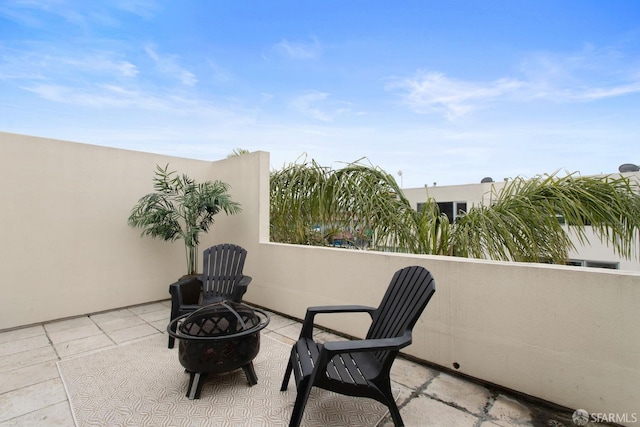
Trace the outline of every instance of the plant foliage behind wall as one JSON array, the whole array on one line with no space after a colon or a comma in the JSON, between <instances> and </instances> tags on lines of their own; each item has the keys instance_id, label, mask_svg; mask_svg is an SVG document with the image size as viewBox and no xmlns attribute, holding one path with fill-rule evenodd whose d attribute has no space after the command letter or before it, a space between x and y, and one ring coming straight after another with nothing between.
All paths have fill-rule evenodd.
<instances>
[{"instance_id":1,"label":"plant foliage behind wall","mask_svg":"<svg viewBox=\"0 0 640 427\"><path fill-rule=\"evenodd\" d=\"M625 258L633 257L640 227L640 200L637 184L624 177L580 177L575 174L559 177L555 174L526 179L520 177L511 181L499 192L494 190L492 203L488 206L474 206L452 223L439 210L436 202L428 196L420 212L413 209L392 175L379 168L357 161L339 169L323 167L313 161L294 163L271 173L271 241L309 245L329 245L353 248L519 261L565 263L573 244L568 234L568 229L583 243L588 243L587 226L602 240L611 244L614 251ZM559 217L565 218L567 227L558 222Z\"/></svg>"}]
</instances>

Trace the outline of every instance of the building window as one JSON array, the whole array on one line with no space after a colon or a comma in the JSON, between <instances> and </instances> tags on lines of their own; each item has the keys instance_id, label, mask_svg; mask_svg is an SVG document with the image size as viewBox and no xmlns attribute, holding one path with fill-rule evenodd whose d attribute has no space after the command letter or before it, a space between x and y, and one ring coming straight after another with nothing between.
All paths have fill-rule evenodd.
<instances>
[{"instance_id":1,"label":"building window","mask_svg":"<svg viewBox=\"0 0 640 427\"><path fill-rule=\"evenodd\" d=\"M588 267L598 268L615 269L619 269L619 263L615 262L611 262L591 261L586 261L585 264Z\"/></svg>"},{"instance_id":2,"label":"building window","mask_svg":"<svg viewBox=\"0 0 640 427\"><path fill-rule=\"evenodd\" d=\"M446 214L450 222L453 223L457 217L461 216L465 214L467 209L467 202L438 202L437 204L439 208L440 212Z\"/></svg>"},{"instance_id":3,"label":"building window","mask_svg":"<svg viewBox=\"0 0 640 427\"><path fill-rule=\"evenodd\" d=\"M579 266L589 267L594 268L619 269L620 267L618 262L596 261L581 260L573 259L566 261L566 265Z\"/></svg>"},{"instance_id":4,"label":"building window","mask_svg":"<svg viewBox=\"0 0 640 427\"><path fill-rule=\"evenodd\" d=\"M467 202L437 202L438 207L441 214L445 214L448 218L450 223L453 223L456 218L461 216L465 214L467 209ZM423 208L425 203L417 203L416 209L419 213Z\"/></svg>"}]
</instances>

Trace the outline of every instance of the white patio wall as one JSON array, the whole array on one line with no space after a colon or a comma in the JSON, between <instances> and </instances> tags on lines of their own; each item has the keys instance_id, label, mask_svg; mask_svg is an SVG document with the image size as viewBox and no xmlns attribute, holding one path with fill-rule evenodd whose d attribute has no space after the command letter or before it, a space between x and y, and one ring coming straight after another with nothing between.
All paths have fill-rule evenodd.
<instances>
[{"instance_id":1,"label":"white patio wall","mask_svg":"<svg viewBox=\"0 0 640 427\"><path fill-rule=\"evenodd\" d=\"M460 365L458 372L574 409L581 408L594 412L640 414L640 311L636 308L640 297L640 275L636 273L584 268L458 259L445 257L371 253L343 249L302 247L270 243L259 248L260 279L252 284L246 299L298 317L304 317L304 308L311 305L358 304L377 306L395 270L408 265L422 265L432 272L436 281L436 293L414 330L412 345L405 350L408 354L450 369L455 362ZM316 319L324 326L362 337L368 324L364 316L331 315Z\"/></svg>"},{"instance_id":2,"label":"white patio wall","mask_svg":"<svg viewBox=\"0 0 640 427\"><path fill-rule=\"evenodd\" d=\"M0 211L1 265L0 329L8 328L167 298L167 285L185 272L183 246L145 238L125 224L130 209L141 195L151 191L154 165L170 163L170 167L198 179L221 179L232 184L231 195L243 205L243 213L229 217L220 214L211 233L203 238L202 246L230 240L249 249L245 271L254 278L246 297L247 301L300 318L308 305L357 304L377 305L394 271L409 264L423 265L433 272L437 285L437 293L414 329L414 343L405 350L411 355L451 369L456 362L461 373L571 408L583 408L593 412L640 414L640 310L635 309L640 299L640 273L607 270L368 252L268 243L268 201L269 157L264 151L216 162L199 161L0 133L2 204ZM365 334L367 323L363 316L343 317L334 315L318 318L322 325L356 336Z\"/></svg>"},{"instance_id":3,"label":"white patio wall","mask_svg":"<svg viewBox=\"0 0 640 427\"><path fill-rule=\"evenodd\" d=\"M156 165L166 165L197 180L221 179L231 184L231 196L242 204L243 212L232 217L219 214L210 233L202 236L201 249L226 236L239 244L255 247L258 241L259 218L268 225L268 192L258 185L261 168L265 168L268 186L268 154L264 152L218 162L201 161L10 134L0 132L0 182L2 186L0 217L0 272L2 296L0 304L0 329L8 328L168 298L168 285L186 273L184 245L179 241L172 243L140 236L140 231L126 225L130 210L141 196L153 191L152 179Z\"/></svg>"}]
</instances>

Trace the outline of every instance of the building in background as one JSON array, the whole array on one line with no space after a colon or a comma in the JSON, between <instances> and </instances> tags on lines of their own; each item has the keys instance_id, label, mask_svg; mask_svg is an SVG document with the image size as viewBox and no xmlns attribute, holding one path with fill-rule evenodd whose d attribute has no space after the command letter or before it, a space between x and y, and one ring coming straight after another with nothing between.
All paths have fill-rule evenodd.
<instances>
[{"instance_id":1,"label":"building in background","mask_svg":"<svg viewBox=\"0 0 640 427\"><path fill-rule=\"evenodd\" d=\"M474 206L489 205L493 196L502 190L506 181L495 182L492 178L486 177L476 184L456 185L448 186L426 185L420 188L403 189L405 195L415 209L419 210L429 196L437 202L441 212L447 215L450 221L454 222L455 218ZM636 241L633 258L625 259L615 254L613 250L600 240L595 234L591 234L587 231L589 243L582 244L576 239L572 239L576 249L569 254L568 265L590 267L640 271L640 255L638 251L640 242ZM620 174L640 183L640 168L633 164L624 164L619 167ZM558 219L563 222L563 217Z\"/></svg>"}]
</instances>

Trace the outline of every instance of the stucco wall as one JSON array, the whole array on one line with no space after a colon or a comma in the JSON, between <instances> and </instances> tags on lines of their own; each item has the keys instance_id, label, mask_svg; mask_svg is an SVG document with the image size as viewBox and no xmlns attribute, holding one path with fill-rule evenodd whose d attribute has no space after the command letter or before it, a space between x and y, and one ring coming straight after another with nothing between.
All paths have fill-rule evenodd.
<instances>
[{"instance_id":1,"label":"stucco wall","mask_svg":"<svg viewBox=\"0 0 640 427\"><path fill-rule=\"evenodd\" d=\"M139 238L140 231L127 227L126 218L139 197L151 191L154 165L170 163L170 167L198 179L220 179L232 184L231 196L243 205L243 213L229 217L219 215L211 232L202 238L202 247L225 241L236 242L249 250L245 272L254 277L245 300L302 319L306 306L350 303L377 305L394 271L408 265L423 265L433 272L438 290L414 330L414 343L405 350L413 356L449 368L458 362L459 372L572 408L583 408L593 412L639 413L640 355L640 273L634 272L369 252L268 243L269 155L263 151L213 163L0 133L0 177L3 185L0 214L0 291L0 329L8 328L168 298L167 285L185 273L183 244ZM352 317L328 316L317 318L322 325L356 336L365 334L369 319L361 315Z\"/></svg>"},{"instance_id":2,"label":"stucco wall","mask_svg":"<svg viewBox=\"0 0 640 427\"><path fill-rule=\"evenodd\" d=\"M2 187L0 218L0 271L2 295L0 302L0 330L18 326L168 298L168 285L186 273L184 245L179 241L171 243L149 238L140 238L140 230L128 227L127 220L130 210L141 196L153 191L152 180L156 165L166 165L197 180L220 179L230 184L232 197L243 205L243 213L230 217L220 214L210 233L202 236L202 250L214 242L228 240L255 247L258 240L258 213L265 207L258 204L260 187L255 185L262 168L266 168L268 182L268 153L258 153L214 163L5 133L0 133L0 180Z\"/></svg>"},{"instance_id":3,"label":"stucco wall","mask_svg":"<svg viewBox=\"0 0 640 427\"><path fill-rule=\"evenodd\" d=\"M253 282L247 299L278 311L302 318L306 306L333 304L361 304L377 306L394 272L407 265L421 265L433 272L437 292L414 329L413 343L405 352L452 370L454 362L460 365L458 372L571 408L583 408L593 412L640 413L638 387L640 383L640 311L636 308L640 297L640 274L596 269L459 259L447 257L373 253L341 249L304 247L276 244L262 244L259 253L259 278ZM368 325L366 315L327 315L316 319L324 326L362 337Z\"/></svg>"}]
</instances>

